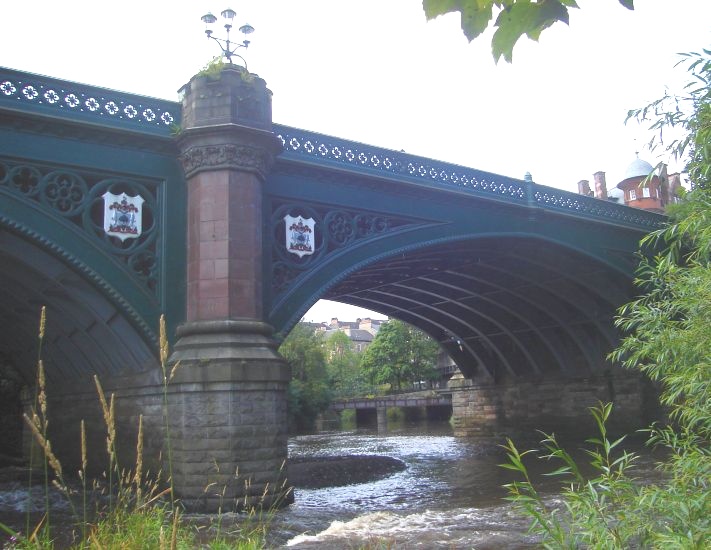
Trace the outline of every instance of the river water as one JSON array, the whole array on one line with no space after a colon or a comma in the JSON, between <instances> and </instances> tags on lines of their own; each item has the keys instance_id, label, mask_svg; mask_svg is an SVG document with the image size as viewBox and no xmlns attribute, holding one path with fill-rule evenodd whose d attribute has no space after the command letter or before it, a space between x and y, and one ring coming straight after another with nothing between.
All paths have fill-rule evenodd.
<instances>
[{"instance_id":1,"label":"river water","mask_svg":"<svg viewBox=\"0 0 711 550\"><path fill-rule=\"evenodd\" d=\"M406 469L387 478L367 483L319 489L296 489L294 504L275 516L272 535L273 545L299 548L447 548L508 549L536 547L536 539L527 533L529 521L515 513L513 506L503 499L506 493L502 485L512 480L515 473L497 466L506 460L498 445L501 441L459 438L453 436L448 424L401 428L385 434L361 431L323 433L292 438L290 442L290 457L308 457L370 454L395 457L407 463ZM547 499L555 504L560 482L537 475ZM555 469L551 464L537 461L530 466L539 473ZM642 469L652 470L652 459L641 459Z\"/></svg>"},{"instance_id":2,"label":"river water","mask_svg":"<svg viewBox=\"0 0 711 550\"><path fill-rule=\"evenodd\" d=\"M289 451L291 457L314 457L356 455L384 455L402 460L407 465L404 470L381 479L364 483L316 489L296 488L294 504L275 513L270 528L269 545L276 548L319 549L367 548L372 549L446 548L511 549L536 547L536 539L527 533L529 520L518 515L504 497L503 483L511 482L515 473L497 466L506 460L497 440L472 439L453 437L448 423L430 423L426 425L394 427L384 434L365 430L327 432L290 438ZM21 520L27 494L26 485L18 483L0 483L0 521ZM630 450L641 452L637 476L646 479L654 478L652 457L638 444ZM560 481L537 475L548 501L555 505ZM554 465L536 461L530 464L536 474L554 469ZM37 487L34 503L41 503L41 488Z\"/></svg>"}]
</instances>

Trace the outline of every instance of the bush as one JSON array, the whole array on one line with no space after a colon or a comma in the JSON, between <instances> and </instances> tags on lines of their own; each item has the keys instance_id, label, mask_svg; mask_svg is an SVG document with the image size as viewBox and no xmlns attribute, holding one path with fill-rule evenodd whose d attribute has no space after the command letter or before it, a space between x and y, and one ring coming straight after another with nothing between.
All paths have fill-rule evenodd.
<instances>
[{"instance_id":1,"label":"bush","mask_svg":"<svg viewBox=\"0 0 711 550\"><path fill-rule=\"evenodd\" d=\"M635 483L630 470L636 457L618 449L622 440L608 441L605 423L613 406L607 404L592 409L600 433L588 451L595 474L586 479L571 456L557 444L554 435L544 435L545 458L559 461L561 466L550 474L567 477L561 506L549 506L531 483L523 458L534 451L519 452L510 440L506 446L509 462L503 466L523 474L523 480L508 484L509 497L532 519L531 530L539 535L546 548L711 548L711 322L711 144L711 51L686 55L693 81L685 98L665 98L631 114L637 118L660 115L651 126L661 132L668 125L684 127L689 136L671 146L676 155L690 152L689 173L695 186L671 212L669 226L646 237L642 243L643 255L635 283L645 294L621 308L616 323L627 335L609 357L629 369L640 371L661 385L660 401L668 410L669 422L649 428L649 444L664 447L669 456L658 466L665 474L664 482L644 486ZM665 114L662 107L670 100L674 111ZM691 106L686 112L681 108L685 103Z\"/></svg>"}]
</instances>

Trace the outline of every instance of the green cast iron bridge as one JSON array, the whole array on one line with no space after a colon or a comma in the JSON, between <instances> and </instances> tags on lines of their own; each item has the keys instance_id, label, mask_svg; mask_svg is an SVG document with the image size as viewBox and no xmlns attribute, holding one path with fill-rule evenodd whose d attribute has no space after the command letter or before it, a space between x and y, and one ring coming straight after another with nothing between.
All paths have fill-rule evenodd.
<instances>
[{"instance_id":1,"label":"green cast iron bridge","mask_svg":"<svg viewBox=\"0 0 711 550\"><path fill-rule=\"evenodd\" d=\"M465 374L494 381L508 377L585 374L599 369L618 338L611 321L617 307L633 295L632 280L639 239L665 222L663 216L505 176L276 124L271 129L281 140L282 150L263 182L262 245L264 318L282 338L318 299L327 298L375 310L421 328L443 346ZM43 353L50 380L65 381L93 374L130 374L144 371L156 362L159 314L167 315L170 336L186 316L186 183L176 144L181 118L181 104L0 68L0 354L31 384L37 357L37 329L40 306L47 305L48 321ZM125 222L139 234L126 237L107 230L107 199L124 195L142 197L140 226ZM288 251L287 219L314 220L305 255Z\"/></svg>"}]
</instances>

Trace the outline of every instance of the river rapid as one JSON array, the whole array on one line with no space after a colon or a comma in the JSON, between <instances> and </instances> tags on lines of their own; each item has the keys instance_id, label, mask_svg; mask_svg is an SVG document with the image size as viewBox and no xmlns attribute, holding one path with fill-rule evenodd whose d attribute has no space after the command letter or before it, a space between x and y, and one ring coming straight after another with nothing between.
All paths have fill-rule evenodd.
<instances>
[{"instance_id":1,"label":"river rapid","mask_svg":"<svg viewBox=\"0 0 711 550\"><path fill-rule=\"evenodd\" d=\"M497 466L506 460L498 440L471 439L454 437L447 423L394 429L385 434L364 431L330 432L291 438L289 446L290 457L307 457L353 455L385 455L405 461L406 469L383 479L366 483L316 489L295 489L295 504L275 515L271 543L275 546L334 549L351 548L444 548L511 549L536 547L536 538L527 533L529 520L517 514L511 504L504 500L506 492L502 485L513 480L515 473ZM555 505L560 482L539 474L555 469L552 464L536 460L531 466L548 500ZM651 456L640 459L640 470L653 471ZM644 451L637 444L633 450Z\"/></svg>"},{"instance_id":2,"label":"river rapid","mask_svg":"<svg viewBox=\"0 0 711 550\"><path fill-rule=\"evenodd\" d=\"M404 470L368 482L345 484L320 488L296 488L294 504L275 512L271 520L268 538L269 548L324 549L408 549L412 548L433 549L518 549L536 547L536 538L526 532L530 521L517 514L511 504L504 500L506 492L502 485L513 480L515 473L497 466L506 460L499 439L473 439L454 437L448 424L444 422L413 426L392 426L386 434L369 430L336 431L293 437L289 441L289 457L307 461L324 457L374 455L391 457L405 462ZM0 521L21 528L28 496L26 482L6 481L0 478ZM558 500L560 481L540 474L558 467L543 461L532 461L530 467L547 501L554 505ZM658 477L653 468L654 459L642 445L634 444L628 449L640 453L636 476L644 481ZM218 519L213 516L192 516L197 524L213 524L217 521L229 530L230 517L239 524L244 520L232 513ZM55 518L69 512L59 494L52 504ZM33 504L41 507L43 491L40 485L34 487ZM580 448L580 444L565 445L570 452ZM35 514L38 520L43 510L36 508ZM521 449L529 448L530 443L520 445Z\"/></svg>"}]
</instances>

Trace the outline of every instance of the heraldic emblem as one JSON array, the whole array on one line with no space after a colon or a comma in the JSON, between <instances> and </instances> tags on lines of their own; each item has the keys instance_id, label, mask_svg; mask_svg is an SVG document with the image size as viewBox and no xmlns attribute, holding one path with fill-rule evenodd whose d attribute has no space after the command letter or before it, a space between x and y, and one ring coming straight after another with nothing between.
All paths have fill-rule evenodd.
<instances>
[{"instance_id":1,"label":"heraldic emblem","mask_svg":"<svg viewBox=\"0 0 711 550\"><path fill-rule=\"evenodd\" d=\"M125 193L118 195L107 192L102 195L104 202L104 230L108 235L116 237L123 241L130 238L136 238L140 236L142 231L142 207L144 200L140 195L134 196L130 196Z\"/></svg>"},{"instance_id":2,"label":"heraldic emblem","mask_svg":"<svg viewBox=\"0 0 711 550\"><path fill-rule=\"evenodd\" d=\"M284 216L286 235L286 247L288 251L301 257L314 253L314 235L315 221L311 218L304 218L300 216L294 217L288 215Z\"/></svg>"}]
</instances>

